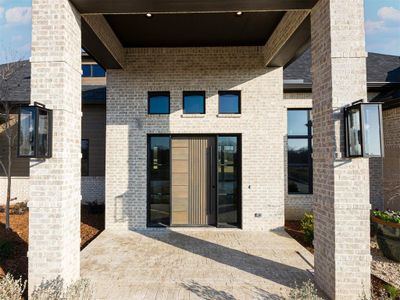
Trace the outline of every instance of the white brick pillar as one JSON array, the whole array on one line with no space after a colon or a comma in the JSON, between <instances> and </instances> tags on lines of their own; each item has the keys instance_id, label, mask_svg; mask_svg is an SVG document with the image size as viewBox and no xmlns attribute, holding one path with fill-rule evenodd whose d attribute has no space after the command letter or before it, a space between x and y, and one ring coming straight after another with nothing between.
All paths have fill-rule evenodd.
<instances>
[{"instance_id":1,"label":"white brick pillar","mask_svg":"<svg viewBox=\"0 0 400 300\"><path fill-rule=\"evenodd\" d=\"M345 105L360 99L367 99L366 80L366 58L364 32L364 15L363 0L320 0L312 11L311 17L312 45L313 101L313 121L314 137L313 141L314 173L315 250L315 272L317 284L333 299L358 299L364 292L369 298L370 290L369 210L369 169L368 160L363 158L351 159L342 158L344 150L343 114L341 110Z\"/></svg>"},{"instance_id":2,"label":"white brick pillar","mask_svg":"<svg viewBox=\"0 0 400 300\"><path fill-rule=\"evenodd\" d=\"M30 196L29 207L30 211L29 234L29 292L44 279L53 279L59 275L67 281L75 280L79 277L80 269L80 205L81 197L80 193L81 123L81 40L80 15L68 0L32 0L32 41L31 102L36 101L45 104L47 108L53 109L53 157L45 161L31 160Z\"/></svg>"}]
</instances>

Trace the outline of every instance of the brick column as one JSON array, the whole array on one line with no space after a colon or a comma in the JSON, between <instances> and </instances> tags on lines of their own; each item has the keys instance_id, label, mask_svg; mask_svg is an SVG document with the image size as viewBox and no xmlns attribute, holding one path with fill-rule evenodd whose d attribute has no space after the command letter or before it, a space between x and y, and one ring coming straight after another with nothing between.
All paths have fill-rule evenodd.
<instances>
[{"instance_id":1,"label":"brick column","mask_svg":"<svg viewBox=\"0 0 400 300\"><path fill-rule=\"evenodd\" d=\"M364 9L362 0L320 0L311 13L313 93L314 163L314 202L315 224L315 273L317 284L333 299L358 299L364 292L369 298L370 289L369 210L369 165L367 159L359 158L351 160L343 158L344 150L343 114L341 110L345 105L360 99L367 99L366 80L366 57L364 35Z\"/></svg>"},{"instance_id":2,"label":"brick column","mask_svg":"<svg viewBox=\"0 0 400 300\"><path fill-rule=\"evenodd\" d=\"M81 42L80 15L68 0L32 0L32 41L31 102L37 101L44 104L49 108L54 110L53 121L53 157L45 161L31 160L30 196L29 206L30 212L29 237L29 292L44 279L52 279L59 275L67 281L75 280L79 277L80 267L80 211L81 191L80 187L81 129Z\"/></svg>"}]
</instances>

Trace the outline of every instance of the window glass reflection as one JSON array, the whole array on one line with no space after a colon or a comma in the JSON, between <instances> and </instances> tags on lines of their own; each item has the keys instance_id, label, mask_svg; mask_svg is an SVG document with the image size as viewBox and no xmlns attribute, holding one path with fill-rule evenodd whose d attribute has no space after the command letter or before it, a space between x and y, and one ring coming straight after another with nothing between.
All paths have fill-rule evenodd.
<instances>
[{"instance_id":1,"label":"window glass reflection","mask_svg":"<svg viewBox=\"0 0 400 300\"><path fill-rule=\"evenodd\" d=\"M349 109L348 112L348 118L349 122L348 126L349 138L349 151L350 156L358 156L362 155L361 136L360 110L356 109Z\"/></svg>"},{"instance_id":2,"label":"window glass reflection","mask_svg":"<svg viewBox=\"0 0 400 300\"><path fill-rule=\"evenodd\" d=\"M239 114L240 112L240 93L238 92L230 92L232 93L226 92L221 92L219 96L219 113L224 114Z\"/></svg>"},{"instance_id":3,"label":"window glass reflection","mask_svg":"<svg viewBox=\"0 0 400 300\"><path fill-rule=\"evenodd\" d=\"M381 142L380 119L380 113L379 106L370 104L371 105L366 105L362 106L363 108L363 112L364 122L363 122L365 134L364 133L365 155L368 156L382 156L381 149Z\"/></svg>"},{"instance_id":4,"label":"window glass reflection","mask_svg":"<svg viewBox=\"0 0 400 300\"><path fill-rule=\"evenodd\" d=\"M149 93L149 114L168 114L170 109L170 98L169 94L155 94Z\"/></svg>"},{"instance_id":5,"label":"window glass reflection","mask_svg":"<svg viewBox=\"0 0 400 300\"><path fill-rule=\"evenodd\" d=\"M32 108L25 107L27 108L21 108L20 115L20 125L19 153L20 156L34 156L34 151L35 143L34 136L35 126L34 122L35 118L35 110Z\"/></svg>"},{"instance_id":6,"label":"window glass reflection","mask_svg":"<svg viewBox=\"0 0 400 300\"><path fill-rule=\"evenodd\" d=\"M310 174L309 175L310 170L307 166L303 167L295 167L289 166L288 171L288 189L289 193L298 193L305 194L309 193L310 188L310 184L309 180Z\"/></svg>"},{"instance_id":7,"label":"window glass reflection","mask_svg":"<svg viewBox=\"0 0 400 300\"><path fill-rule=\"evenodd\" d=\"M40 157L47 157L49 154L49 116L48 111L43 110L39 110L38 127L38 133L37 156Z\"/></svg>"},{"instance_id":8,"label":"window glass reflection","mask_svg":"<svg viewBox=\"0 0 400 300\"><path fill-rule=\"evenodd\" d=\"M205 94L200 92L186 92L184 93L183 104L183 112L186 114L204 114L205 112Z\"/></svg>"},{"instance_id":9,"label":"window glass reflection","mask_svg":"<svg viewBox=\"0 0 400 300\"><path fill-rule=\"evenodd\" d=\"M309 110L288 110L288 135L308 135Z\"/></svg>"},{"instance_id":10,"label":"window glass reflection","mask_svg":"<svg viewBox=\"0 0 400 300\"><path fill-rule=\"evenodd\" d=\"M218 139L218 223L221 225L225 225L238 226L238 214L239 192L238 188L239 180L239 168L238 147L238 137L219 136Z\"/></svg>"},{"instance_id":11,"label":"window glass reflection","mask_svg":"<svg viewBox=\"0 0 400 300\"><path fill-rule=\"evenodd\" d=\"M149 154L150 171L149 186L150 201L149 205L150 215L149 226L169 226L170 222L170 137L160 137L154 136L150 137Z\"/></svg>"}]
</instances>

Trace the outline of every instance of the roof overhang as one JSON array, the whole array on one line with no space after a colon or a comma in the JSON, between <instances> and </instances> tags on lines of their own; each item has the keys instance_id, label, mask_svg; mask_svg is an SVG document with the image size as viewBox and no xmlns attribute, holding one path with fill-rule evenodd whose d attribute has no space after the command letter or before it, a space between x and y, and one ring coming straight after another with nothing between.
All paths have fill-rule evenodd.
<instances>
[{"instance_id":1,"label":"roof overhang","mask_svg":"<svg viewBox=\"0 0 400 300\"><path fill-rule=\"evenodd\" d=\"M82 28L82 47L106 69L124 68L124 58L121 54L124 48L145 47L203 47L226 46L262 46L266 49L265 54L266 66L276 67L285 66L303 52L309 44L310 38L310 21L307 15L318 0L184 0L101 0L70 0L76 7L83 17ZM286 39L282 41L275 39L290 27L291 32L285 34ZM282 43L270 51L270 45L276 42ZM146 13L151 13L152 17L146 17ZM296 26L285 26L294 22ZM108 27L105 32L101 27ZM240 16L235 13L242 12ZM107 38L112 35L111 39Z\"/></svg>"},{"instance_id":2,"label":"roof overhang","mask_svg":"<svg viewBox=\"0 0 400 300\"><path fill-rule=\"evenodd\" d=\"M241 11L245 12L256 11L283 11L305 9L311 9L316 4L318 0L202 0L114 0L70 0L75 6L81 14L141 14L150 12L153 13L188 13L211 12L230 12Z\"/></svg>"}]
</instances>

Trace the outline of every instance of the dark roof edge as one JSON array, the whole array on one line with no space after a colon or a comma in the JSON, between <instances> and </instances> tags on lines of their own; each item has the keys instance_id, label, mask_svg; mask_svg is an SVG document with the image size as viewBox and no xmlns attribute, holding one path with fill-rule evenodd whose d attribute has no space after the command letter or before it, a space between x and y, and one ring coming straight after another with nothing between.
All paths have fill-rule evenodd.
<instances>
[{"instance_id":1,"label":"dark roof edge","mask_svg":"<svg viewBox=\"0 0 400 300\"><path fill-rule=\"evenodd\" d=\"M287 93L311 93L312 91L312 83L284 83L284 92ZM378 82L370 82L368 83L367 84L368 92L378 92L388 90L395 88L400 88L400 82L394 82L389 83L385 82L380 83Z\"/></svg>"}]
</instances>

